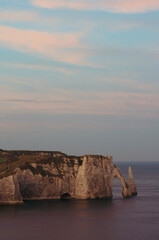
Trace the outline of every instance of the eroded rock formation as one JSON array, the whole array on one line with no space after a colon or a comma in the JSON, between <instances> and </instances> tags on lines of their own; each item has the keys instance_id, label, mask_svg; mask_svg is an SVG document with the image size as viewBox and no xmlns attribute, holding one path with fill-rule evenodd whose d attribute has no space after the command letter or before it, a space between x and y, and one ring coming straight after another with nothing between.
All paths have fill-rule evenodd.
<instances>
[{"instance_id":1,"label":"eroded rock formation","mask_svg":"<svg viewBox=\"0 0 159 240\"><path fill-rule=\"evenodd\" d=\"M22 200L43 199L62 199L66 198L85 199L108 198L112 198L112 190L113 180L115 177L119 178L123 187L123 197L131 197L135 190L134 185L136 188L134 181L132 184L132 177L129 183L126 182L117 166L113 164L112 157L106 156L106 157L99 155L87 155L79 157L73 156L68 156L65 154L58 152L52 152L6 151L1 150L0 155L1 162L0 165L0 204L2 203L11 204L22 203Z\"/></svg>"},{"instance_id":2,"label":"eroded rock formation","mask_svg":"<svg viewBox=\"0 0 159 240\"><path fill-rule=\"evenodd\" d=\"M128 178L127 182L130 190L131 191L131 195L133 196L137 195L137 191L136 186L133 175L131 167L129 165L128 172Z\"/></svg>"}]
</instances>

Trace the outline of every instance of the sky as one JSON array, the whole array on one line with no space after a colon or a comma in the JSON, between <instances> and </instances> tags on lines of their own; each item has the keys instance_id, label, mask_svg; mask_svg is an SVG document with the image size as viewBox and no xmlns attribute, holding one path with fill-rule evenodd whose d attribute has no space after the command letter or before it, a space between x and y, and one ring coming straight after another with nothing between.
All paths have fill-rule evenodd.
<instances>
[{"instance_id":1,"label":"sky","mask_svg":"<svg viewBox=\"0 0 159 240\"><path fill-rule=\"evenodd\" d=\"M159 161L159 155L159 44L159 0L75 0L0 0L0 148L5 149L45 150L60 151L73 155L93 154L112 155L115 161Z\"/></svg>"}]
</instances>

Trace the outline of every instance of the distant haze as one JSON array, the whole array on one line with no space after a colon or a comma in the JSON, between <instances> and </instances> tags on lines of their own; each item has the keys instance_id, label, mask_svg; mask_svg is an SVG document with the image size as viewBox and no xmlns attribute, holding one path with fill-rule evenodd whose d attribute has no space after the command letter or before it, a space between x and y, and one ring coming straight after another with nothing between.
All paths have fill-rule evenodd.
<instances>
[{"instance_id":1,"label":"distant haze","mask_svg":"<svg viewBox=\"0 0 159 240\"><path fill-rule=\"evenodd\" d=\"M25 1L17 0L11 1L7 0L0 3L1 10L0 19L0 148L4 149L57 150L73 155L93 154L112 155L115 161L159 161L159 155L159 53L159 2L154 0L146 1L116 0L112 2L107 0L91 1L61 0L57 1L51 0L44 1L40 0L31 0Z\"/></svg>"}]
</instances>

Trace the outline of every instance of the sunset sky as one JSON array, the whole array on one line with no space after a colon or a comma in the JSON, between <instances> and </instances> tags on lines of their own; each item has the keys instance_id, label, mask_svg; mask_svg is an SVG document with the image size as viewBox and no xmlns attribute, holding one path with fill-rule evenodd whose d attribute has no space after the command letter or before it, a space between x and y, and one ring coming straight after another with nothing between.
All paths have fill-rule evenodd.
<instances>
[{"instance_id":1,"label":"sunset sky","mask_svg":"<svg viewBox=\"0 0 159 240\"><path fill-rule=\"evenodd\" d=\"M115 161L159 161L159 32L159 0L53 0L0 0L0 148L8 149L58 150L70 154L80 155L87 154L94 154L113 155Z\"/></svg>"}]
</instances>

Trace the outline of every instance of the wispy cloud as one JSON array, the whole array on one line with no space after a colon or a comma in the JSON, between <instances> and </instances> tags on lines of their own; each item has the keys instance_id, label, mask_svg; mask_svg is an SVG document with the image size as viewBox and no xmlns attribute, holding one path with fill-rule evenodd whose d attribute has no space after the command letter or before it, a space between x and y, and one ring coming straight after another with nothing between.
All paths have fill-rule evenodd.
<instances>
[{"instance_id":1,"label":"wispy cloud","mask_svg":"<svg viewBox=\"0 0 159 240\"><path fill-rule=\"evenodd\" d=\"M113 31L128 30L134 28L140 27L144 27L142 23L137 21L125 21L118 19L117 20L113 19L103 23L101 23L101 21L95 19L95 20L87 18L87 19L83 18L79 19L78 16L76 21L72 21L72 19L66 19L62 16L50 17L52 16L46 16L46 14L42 14L37 11L17 10L19 11L13 10L1 10L0 8L1 13L0 14L0 22L9 24L12 23L16 24L17 22L34 24L36 26L46 27L51 26L53 25L57 27L61 27L70 25L74 28L80 28L85 29L85 31L91 30L95 28L98 28L101 24L105 26L109 31ZM153 26L157 23L153 22L151 23L147 23L146 26L149 24Z\"/></svg>"},{"instance_id":2,"label":"wispy cloud","mask_svg":"<svg viewBox=\"0 0 159 240\"><path fill-rule=\"evenodd\" d=\"M3 23L14 23L14 24L18 22L23 23L33 23L37 25L44 26L42 25L49 26L53 24L59 24L60 20L59 18L52 17L48 17L44 15L39 13L38 11L26 10L11 10L7 9L4 10L0 9L0 22Z\"/></svg>"},{"instance_id":3,"label":"wispy cloud","mask_svg":"<svg viewBox=\"0 0 159 240\"><path fill-rule=\"evenodd\" d=\"M154 93L133 93L121 92L99 91L86 92L78 90L74 91L61 89L52 89L49 91L42 93L34 92L34 94L30 93L16 93L5 87L4 87L2 92L0 96L0 110L1 114L5 113L6 109L11 113L25 113L34 113L34 112L43 114L47 113L62 114L84 114L105 115L128 116L132 116L151 117L159 117L158 113L159 111L159 98L158 94Z\"/></svg>"},{"instance_id":4,"label":"wispy cloud","mask_svg":"<svg viewBox=\"0 0 159 240\"><path fill-rule=\"evenodd\" d=\"M15 63L7 62L3 62L1 63L4 67L11 68L24 69L31 70L35 70L50 71L57 71L62 73L66 75L70 75L74 74L74 71L72 70L67 69L63 67L57 67L44 65L28 64Z\"/></svg>"},{"instance_id":5,"label":"wispy cloud","mask_svg":"<svg viewBox=\"0 0 159 240\"><path fill-rule=\"evenodd\" d=\"M67 62L68 63L77 64L81 65L84 60L84 53L80 51L80 48L82 48L82 43L81 45L80 40L82 36L82 34L78 33L59 33L53 34L46 32L40 32L32 30L24 30L6 26L0 26L0 42L5 45L17 50L21 52L27 52L32 53L30 52L46 55L51 58L57 61Z\"/></svg>"},{"instance_id":6,"label":"wispy cloud","mask_svg":"<svg viewBox=\"0 0 159 240\"><path fill-rule=\"evenodd\" d=\"M31 0L31 3L39 7L46 8L64 8L68 9L85 10L99 10L111 12L133 13L140 12L144 12L154 10L158 10L159 8L159 1L157 0L139 0L141 1L135 0L116 0L112 1L108 0L84 0L86 1L82 0L80 2L76 0L44 0Z\"/></svg>"},{"instance_id":7,"label":"wispy cloud","mask_svg":"<svg viewBox=\"0 0 159 240\"><path fill-rule=\"evenodd\" d=\"M33 22L37 20L40 20L40 16L36 13L32 11L26 11L22 10L24 11L5 10L1 10L0 17L0 21L4 21L17 22Z\"/></svg>"}]
</instances>

